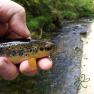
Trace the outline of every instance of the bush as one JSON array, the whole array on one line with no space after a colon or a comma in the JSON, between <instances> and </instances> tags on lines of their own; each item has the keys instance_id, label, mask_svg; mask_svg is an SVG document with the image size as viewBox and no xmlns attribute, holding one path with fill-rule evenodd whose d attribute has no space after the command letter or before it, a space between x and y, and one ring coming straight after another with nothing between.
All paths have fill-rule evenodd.
<instances>
[{"instance_id":1,"label":"bush","mask_svg":"<svg viewBox=\"0 0 94 94\"><path fill-rule=\"evenodd\" d=\"M63 13L64 19L73 20L77 19L79 16L79 14L75 12L71 11L63 11Z\"/></svg>"},{"instance_id":2,"label":"bush","mask_svg":"<svg viewBox=\"0 0 94 94\"><path fill-rule=\"evenodd\" d=\"M13 0L19 3L25 7L27 12L27 24L30 29L32 28L32 30L42 28L42 29L45 28L44 30L48 31L50 30L54 31L52 29L48 29L46 28L51 28L51 26L54 30L56 26L57 27L60 27L60 23L63 19L74 20L81 17L94 17L94 4L93 0L56 0L58 1L54 0Z\"/></svg>"}]
</instances>

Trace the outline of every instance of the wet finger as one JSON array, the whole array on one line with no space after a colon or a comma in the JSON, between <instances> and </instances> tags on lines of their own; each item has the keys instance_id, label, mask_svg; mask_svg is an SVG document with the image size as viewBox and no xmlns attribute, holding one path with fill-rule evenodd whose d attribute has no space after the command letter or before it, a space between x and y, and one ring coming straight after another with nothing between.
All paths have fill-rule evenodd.
<instances>
[{"instance_id":1,"label":"wet finger","mask_svg":"<svg viewBox=\"0 0 94 94\"><path fill-rule=\"evenodd\" d=\"M39 60L38 63L39 68L43 70L50 70L48 69L52 68L53 62L52 64L52 60L48 58L43 58Z\"/></svg>"},{"instance_id":2,"label":"wet finger","mask_svg":"<svg viewBox=\"0 0 94 94\"><path fill-rule=\"evenodd\" d=\"M6 80L12 80L16 78L18 74L18 70L17 70L16 66L13 65L8 59L4 57L0 57L0 75Z\"/></svg>"},{"instance_id":3,"label":"wet finger","mask_svg":"<svg viewBox=\"0 0 94 94\"><path fill-rule=\"evenodd\" d=\"M26 61L23 61L20 65L20 69L19 69L21 72L22 73L25 75L30 76L34 75L38 73L38 70L32 70L32 68L29 64L27 59Z\"/></svg>"},{"instance_id":4,"label":"wet finger","mask_svg":"<svg viewBox=\"0 0 94 94\"><path fill-rule=\"evenodd\" d=\"M20 69L21 73L23 73L25 75L30 76L34 75L38 73L38 70L33 70L32 72L32 68L29 64L27 59L26 61L23 61L20 65ZM48 69L52 68L52 66L53 64L51 59L47 58L43 58L39 60L38 63L39 68L43 70L50 70Z\"/></svg>"},{"instance_id":5,"label":"wet finger","mask_svg":"<svg viewBox=\"0 0 94 94\"><path fill-rule=\"evenodd\" d=\"M7 34L6 38L11 39L19 39L23 38L23 37L14 32L7 32L6 36Z\"/></svg>"},{"instance_id":6,"label":"wet finger","mask_svg":"<svg viewBox=\"0 0 94 94\"><path fill-rule=\"evenodd\" d=\"M8 28L7 24L1 23L0 24L0 37L5 35L7 31Z\"/></svg>"}]
</instances>

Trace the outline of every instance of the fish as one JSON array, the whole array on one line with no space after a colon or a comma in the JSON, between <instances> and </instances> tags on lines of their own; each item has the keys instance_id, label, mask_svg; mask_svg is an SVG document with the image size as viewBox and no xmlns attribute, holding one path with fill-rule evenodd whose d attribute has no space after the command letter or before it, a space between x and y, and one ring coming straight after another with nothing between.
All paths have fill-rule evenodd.
<instances>
[{"instance_id":1,"label":"fish","mask_svg":"<svg viewBox=\"0 0 94 94\"><path fill-rule=\"evenodd\" d=\"M51 57L49 56L55 51L56 47L55 43L46 41L38 40L34 40L32 39L28 41L20 41L18 40L6 42L0 43L0 57L7 57L12 63L17 64L20 62L25 61L23 60L28 60L29 65L32 67L32 71L35 70L37 70L37 60L41 58L47 57Z\"/></svg>"}]
</instances>

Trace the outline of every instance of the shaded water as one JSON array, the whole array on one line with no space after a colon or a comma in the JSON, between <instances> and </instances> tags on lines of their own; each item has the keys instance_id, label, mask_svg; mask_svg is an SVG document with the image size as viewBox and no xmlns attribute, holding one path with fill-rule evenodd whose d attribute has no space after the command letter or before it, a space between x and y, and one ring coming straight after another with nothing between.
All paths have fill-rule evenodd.
<instances>
[{"instance_id":1,"label":"shaded water","mask_svg":"<svg viewBox=\"0 0 94 94\"><path fill-rule=\"evenodd\" d=\"M79 77L80 73L80 64L82 52L82 41L80 39L81 36L80 35L81 32L85 32L87 29L87 23L72 23L67 25L60 30L60 34L57 35L53 40L58 46L58 51L57 49L56 55L54 55L53 59L54 65L52 69L46 72L44 71L42 71L37 75L33 77L26 77L22 75L15 80L13 81L6 81L1 78L0 83L0 94L7 94L5 93L14 94L77 94L77 88L74 84L77 78Z\"/></svg>"}]
</instances>

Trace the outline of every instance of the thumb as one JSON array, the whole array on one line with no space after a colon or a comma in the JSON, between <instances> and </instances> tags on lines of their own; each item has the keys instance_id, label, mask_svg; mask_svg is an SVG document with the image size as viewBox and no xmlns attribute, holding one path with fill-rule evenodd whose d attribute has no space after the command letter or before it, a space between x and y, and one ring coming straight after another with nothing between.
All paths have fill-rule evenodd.
<instances>
[{"instance_id":1,"label":"thumb","mask_svg":"<svg viewBox=\"0 0 94 94\"><path fill-rule=\"evenodd\" d=\"M26 18L25 9L20 5L10 0L0 0L0 22L8 23L8 31L11 31L15 33L19 36L20 36L24 38L29 36L30 38L30 33L26 25Z\"/></svg>"},{"instance_id":2,"label":"thumb","mask_svg":"<svg viewBox=\"0 0 94 94\"><path fill-rule=\"evenodd\" d=\"M10 31L15 32L18 36L22 36L24 38L30 37L30 33L26 25L26 19L25 12L24 8L20 10L15 14L13 15L9 21L9 30L12 30Z\"/></svg>"}]
</instances>

